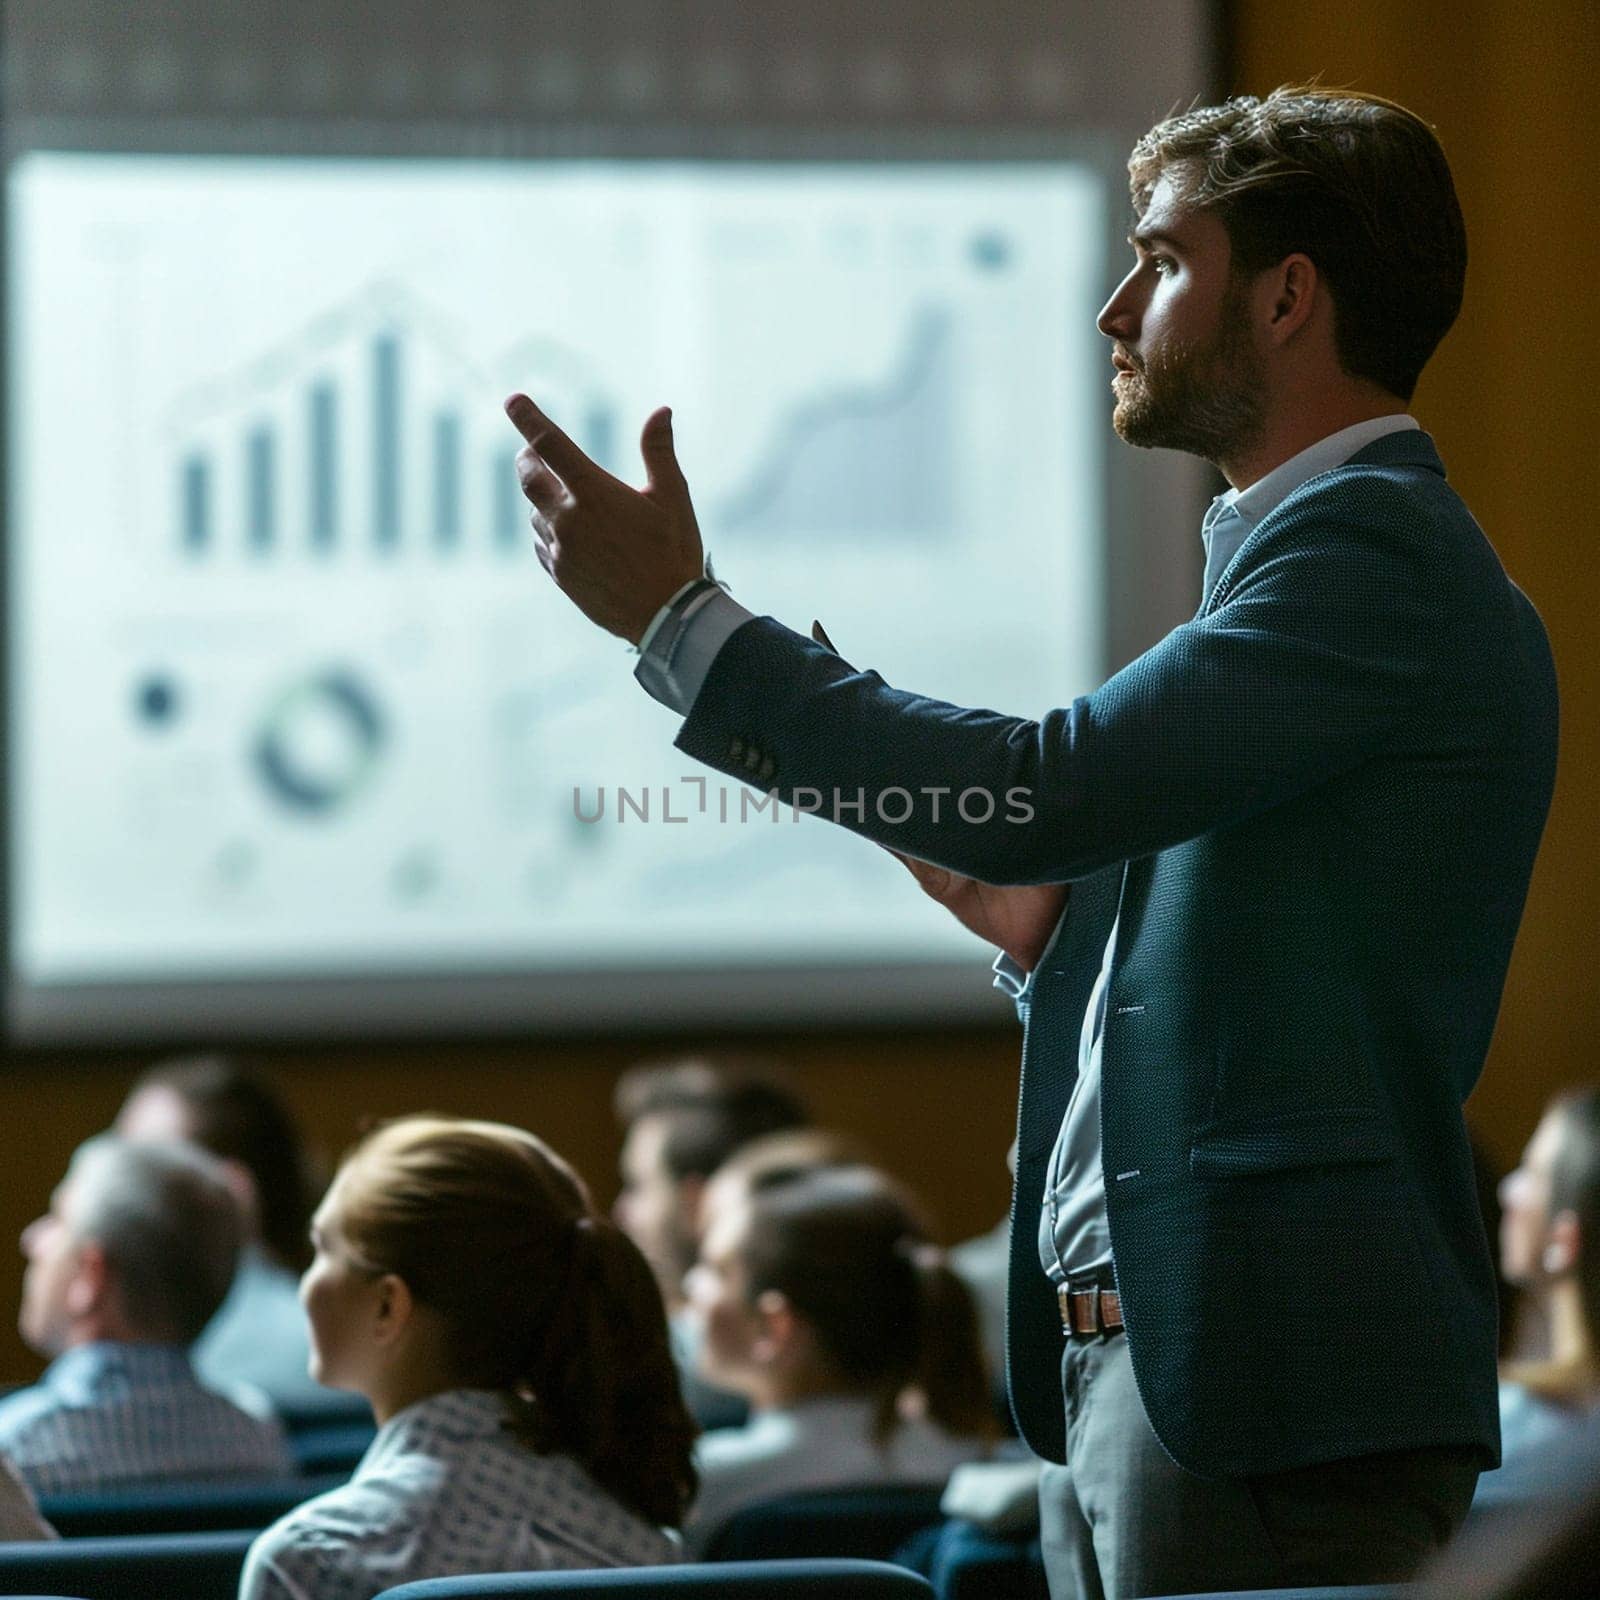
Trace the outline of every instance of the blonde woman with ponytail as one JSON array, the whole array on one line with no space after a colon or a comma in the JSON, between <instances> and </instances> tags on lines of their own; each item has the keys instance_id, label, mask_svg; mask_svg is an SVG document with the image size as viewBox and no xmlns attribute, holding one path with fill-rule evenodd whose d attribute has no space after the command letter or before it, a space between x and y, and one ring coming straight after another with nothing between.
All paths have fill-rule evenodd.
<instances>
[{"instance_id":1,"label":"blonde woman with ponytail","mask_svg":"<svg viewBox=\"0 0 1600 1600\"><path fill-rule=\"evenodd\" d=\"M997 1433L975 1309L970 1294L931 1245L905 1193L884 1175L861 1165L776 1177L714 1212L686 1288L691 1313L699 1323L701 1368L708 1380L747 1397L752 1415L746 1427L708 1432L699 1444L700 1493L687 1534L691 1550L703 1551L723 1522L747 1504L794 1492L875 1484L942 1484L956 1465L987 1456Z\"/></svg>"},{"instance_id":2,"label":"blonde woman with ponytail","mask_svg":"<svg viewBox=\"0 0 1600 1600\"><path fill-rule=\"evenodd\" d=\"M416 1116L382 1126L344 1161L313 1221L314 1259L300 1286L312 1333L312 1377L369 1398L380 1430L349 1484L301 1505L259 1537L246 1560L239 1600L368 1600L385 1588L414 1579L470 1573L657 1564L677 1559L677 1544L662 1530L678 1525L694 1490L693 1427L680 1398L659 1291L639 1251L596 1210L575 1171L533 1135L501 1124Z\"/></svg>"}]
</instances>

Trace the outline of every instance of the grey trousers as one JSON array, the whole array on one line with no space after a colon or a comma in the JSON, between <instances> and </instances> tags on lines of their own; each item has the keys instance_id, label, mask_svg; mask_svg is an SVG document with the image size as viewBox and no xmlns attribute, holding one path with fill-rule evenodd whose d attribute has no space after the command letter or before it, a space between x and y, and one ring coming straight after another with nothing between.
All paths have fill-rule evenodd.
<instances>
[{"instance_id":1,"label":"grey trousers","mask_svg":"<svg viewBox=\"0 0 1600 1600\"><path fill-rule=\"evenodd\" d=\"M1064 1343L1063 1375L1069 1466L1047 1465L1040 1483L1041 1536L1052 1600L1134 1600L1140 1597L1298 1586L1382 1583L1408 1579L1450 1536L1468 1511L1480 1467L1479 1452L1469 1447L1440 1447L1393 1452L1241 1479L1202 1479L1173 1463L1152 1430L1137 1392L1125 1335Z\"/></svg>"}]
</instances>

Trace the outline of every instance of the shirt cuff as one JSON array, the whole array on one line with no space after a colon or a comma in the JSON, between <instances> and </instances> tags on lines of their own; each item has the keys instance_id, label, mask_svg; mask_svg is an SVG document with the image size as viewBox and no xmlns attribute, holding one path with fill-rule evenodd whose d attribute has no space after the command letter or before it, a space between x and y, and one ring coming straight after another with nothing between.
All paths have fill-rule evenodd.
<instances>
[{"instance_id":1,"label":"shirt cuff","mask_svg":"<svg viewBox=\"0 0 1600 1600\"><path fill-rule=\"evenodd\" d=\"M730 635L755 615L718 587L703 587L684 598L693 583L680 590L655 618L640 642L640 658L633 675L651 696L682 716L688 716L717 654Z\"/></svg>"},{"instance_id":2,"label":"shirt cuff","mask_svg":"<svg viewBox=\"0 0 1600 1600\"><path fill-rule=\"evenodd\" d=\"M687 593L703 581L699 578L691 578L660 607L636 646L636 650L641 656L647 652L664 622Z\"/></svg>"}]
</instances>

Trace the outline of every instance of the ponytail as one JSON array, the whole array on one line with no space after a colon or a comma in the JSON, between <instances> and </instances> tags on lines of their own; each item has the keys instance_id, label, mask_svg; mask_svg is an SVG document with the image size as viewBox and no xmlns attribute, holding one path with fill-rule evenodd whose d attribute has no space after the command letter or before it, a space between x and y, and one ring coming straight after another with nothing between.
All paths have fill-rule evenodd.
<instances>
[{"instance_id":1,"label":"ponytail","mask_svg":"<svg viewBox=\"0 0 1600 1600\"><path fill-rule=\"evenodd\" d=\"M574 1220L569 1229L566 1269L548 1322L537 1332L532 1360L518 1387L526 1396L517 1431L535 1451L564 1453L580 1461L599 1484L650 1523L680 1526L698 1485L691 1452L696 1429L683 1401L658 1286L638 1248L609 1221L591 1214Z\"/></svg>"},{"instance_id":2,"label":"ponytail","mask_svg":"<svg viewBox=\"0 0 1600 1600\"><path fill-rule=\"evenodd\" d=\"M883 1174L860 1166L822 1170L756 1192L751 1198L740 1252L751 1302L768 1290L779 1290L810 1327L820 1355L843 1391L871 1397L875 1402L874 1437L886 1444L903 1415L903 1399L913 1393L933 1421L954 1434L990 1439L996 1431L974 1305L967 1287L952 1274L929 1243L908 1195Z\"/></svg>"}]
</instances>

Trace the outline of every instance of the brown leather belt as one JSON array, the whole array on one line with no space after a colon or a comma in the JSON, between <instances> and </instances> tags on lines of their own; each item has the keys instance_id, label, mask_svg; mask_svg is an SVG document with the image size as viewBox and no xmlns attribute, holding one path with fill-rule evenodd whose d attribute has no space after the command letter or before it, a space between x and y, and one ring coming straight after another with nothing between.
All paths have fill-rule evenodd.
<instances>
[{"instance_id":1,"label":"brown leather belt","mask_svg":"<svg viewBox=\"0 0 1600 1600\"><path fill-rule=\"evenodd\" d=\"M1056 1290L1064 1334L1069 1337L1091 1337L1121 1332L1124 1328L1119 1295L1116 1291L1095 1288L1073 1289L1063 1283Z\"/></svg>"}]
</instances>

